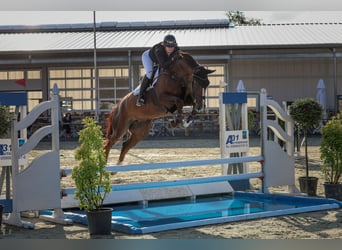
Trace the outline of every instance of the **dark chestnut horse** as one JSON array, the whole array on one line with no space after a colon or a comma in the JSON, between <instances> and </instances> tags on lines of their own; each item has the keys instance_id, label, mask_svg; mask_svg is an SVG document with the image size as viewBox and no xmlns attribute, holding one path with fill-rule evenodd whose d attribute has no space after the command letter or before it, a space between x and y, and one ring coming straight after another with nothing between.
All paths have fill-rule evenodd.
<instances>
[{"instance_id":1,"label":"dark chestnut horse","mask_svg":"<svg viewBox=\"0 0 342 250\"><path fill-rule=\"evenodd\" d=\"M182 110L184 106L193 106L193 112L203 109L204 91L209 86L208 74L213 73L215 70L209 70L197 63L192 56L184 52L180 52L180 58L174 61L171 65L168 71L160 73L156 84L146 92L145 105L138 107L136 105L137 96L131 92L118 102L114 106L107 119L106 124L106 130L105 149L107 160L110 151L113 145L124 138L118 164L121 164L127 152L139 142L147 136L151 128L153 120L159 118L163 117L169 113L177 112L178 121L183 118L183 114Z\"/></svg>"}]
</instances>

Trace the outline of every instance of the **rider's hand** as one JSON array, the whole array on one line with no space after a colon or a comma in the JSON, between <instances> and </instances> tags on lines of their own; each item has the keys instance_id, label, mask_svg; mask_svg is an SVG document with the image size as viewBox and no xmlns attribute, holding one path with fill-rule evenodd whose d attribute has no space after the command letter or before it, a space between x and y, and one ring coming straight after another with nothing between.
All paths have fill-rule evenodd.
<instances>
[{"instance_id":1,"label":"rider's hand","mask_svg":"<svg viewBox=\"0 0 342 250\"><path fill-rule=\"evenodd\" d=\"M172 56L172 61L175 61L181 58L180 52L179 54L178 52L176 53Z\"/></svg>"}]
</instances>

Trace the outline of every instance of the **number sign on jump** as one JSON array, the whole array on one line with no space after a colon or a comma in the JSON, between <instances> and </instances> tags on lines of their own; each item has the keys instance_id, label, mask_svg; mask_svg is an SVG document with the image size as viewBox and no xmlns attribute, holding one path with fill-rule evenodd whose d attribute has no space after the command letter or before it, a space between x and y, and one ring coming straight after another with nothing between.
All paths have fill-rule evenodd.
<instances>
[{"instance_id":1,"label":"number sign on jump","mask_svg":"<svg viewBox=\"0 0 342 250\"><path fill-rule=\"evenodd\" d=\"M0 139L0 166L10 166L12 165L11 158L11 139ZM27 164L27 160L26 155L23 155L19 160L19 164L21 165L25 165ZM19 139L19 146L20 146L25 143L25 140L23 139Z\"/></svg>"}]
</instances>

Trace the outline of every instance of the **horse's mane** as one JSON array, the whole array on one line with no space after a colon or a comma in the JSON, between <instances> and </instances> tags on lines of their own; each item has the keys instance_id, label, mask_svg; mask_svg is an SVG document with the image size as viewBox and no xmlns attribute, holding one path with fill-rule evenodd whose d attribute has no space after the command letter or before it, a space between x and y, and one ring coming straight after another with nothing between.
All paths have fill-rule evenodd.
<instances>
[{"instance_id":1,"label":"horse's mane","mask_svg":"<svg viewBox=\"0 0 342 250\"><path fill-rule=\"evenodd\" d=\"M179 53L182 59L184 59L188 64L191 68L194 68L200 65L198 63L188 52L182 51L180 51Z\"/></svg>"}]
</instances>

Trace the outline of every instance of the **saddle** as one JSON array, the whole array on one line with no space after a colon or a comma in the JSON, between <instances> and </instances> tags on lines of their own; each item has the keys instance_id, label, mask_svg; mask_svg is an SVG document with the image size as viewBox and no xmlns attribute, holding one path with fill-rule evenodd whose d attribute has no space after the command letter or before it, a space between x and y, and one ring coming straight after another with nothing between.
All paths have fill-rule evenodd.
<instances>
[{"instance_id":1,"label":"saddle","mask_svg":"<svg viewBox=\"0 0 342 250\"><path fill-rule=\"evenodd\" d=\"M147 91L152 88L153 88L156 83L158 79L159 73L160 70L158 66L154 66L153 69L152 75L152 79L153 79L149 86L146 90ZM133 91L133 95L136 96L139 94L140 90L140 83Z\"/></svg>"}]
</instances>

